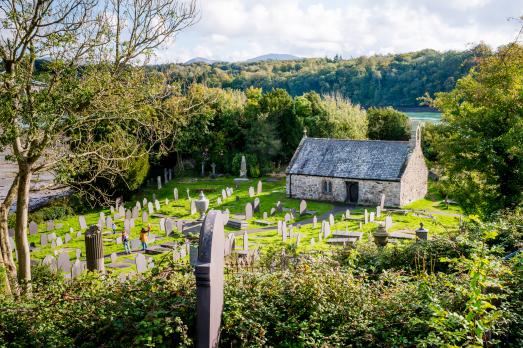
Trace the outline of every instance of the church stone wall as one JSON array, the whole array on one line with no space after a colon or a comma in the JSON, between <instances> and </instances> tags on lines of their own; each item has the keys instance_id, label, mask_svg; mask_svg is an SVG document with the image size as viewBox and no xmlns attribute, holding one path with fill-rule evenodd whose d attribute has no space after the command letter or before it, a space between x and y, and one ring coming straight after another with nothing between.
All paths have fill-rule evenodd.
<instances>
[{"instance_id":1,"label":"church stone wall","mask_svg":"<svg viewBox=\"0 0 523 348\"><path fill-rule=\"evenodd\" d=\"M400 201L402 207L414 201L424 198L427 192L428 169L425 162L421 147L418 144L410 156L408 162L401 180L401 196Z\"/></svg>"},{"instance_id":2,"label":"church stone wall","mask_svg":"<svg viewBox=\"0 0 523 348\"><path fill-rule=\"evenodd\" d=\"M358 204L364 205L375 206L380 204L382 193L386 196L385 205L392 207L399 207L401 195L401 183L399 182L364 180L357 180L301 175L287 175L286 187L287 195L292 198L336 202L345 202L347 199L346 182L358 182L359 186L359 199ZM331 181L332 185L332 193L323 193L322 186L325 180Z\"/></svg>"}]
</instances>

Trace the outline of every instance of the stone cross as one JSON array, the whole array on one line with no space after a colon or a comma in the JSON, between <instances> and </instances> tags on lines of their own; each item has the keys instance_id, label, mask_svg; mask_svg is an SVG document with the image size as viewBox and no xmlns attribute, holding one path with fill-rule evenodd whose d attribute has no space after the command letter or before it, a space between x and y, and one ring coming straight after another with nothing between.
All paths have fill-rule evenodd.
<instances>
[{"instance_id":1,"label":"stone cross","mask_svg":"<svg viewBox=\"0 0 523 348\"><path fill-rule=\"evenodd\" d=\"M262 180L258 181L257 186L257 195L260 195L262 193L263 187L262 181L260 181Z\"/></svg>"},{"instance_id":2,"label":"stone cross","mask_svg":"<svg viewBox=\"0 0 523 348\"><path fill-rule=\"evenodd\" d=\"M199 242L198 253L198 258L196 262L195 273L197 289L197 311L196 333L197 331L196 343L197 347L218 347L220 330L221 318L223 308L224 266L224 231L222 218L222 214L218 211L213 210L208 213L202 225Z\"/></svg>"},{"instance_id":3,"label":"stone cross","mask_svg":"<svg viewBox=\"0 0 523 348\"><path fill-rule=\"evenodd\" d=\"M247 203L245 207L245 219L248 220L253 218L253 208L251 203Z\"/></svg>"}]
</instances>

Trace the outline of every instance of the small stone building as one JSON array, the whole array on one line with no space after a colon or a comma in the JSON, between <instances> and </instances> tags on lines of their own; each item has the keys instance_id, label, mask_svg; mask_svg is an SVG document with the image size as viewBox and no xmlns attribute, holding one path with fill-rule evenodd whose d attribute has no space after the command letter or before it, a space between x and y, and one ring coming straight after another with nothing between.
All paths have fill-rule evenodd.
<instances>
[{"instance_id":1,"label":"small stone building","mask_svg":"<svg viewBox=\"0 0 523 348\"><path fill-rule=\"evenodd\" d=\"M347 203L347 204L380 205L382 194L385 194L385 206L394 207L401 207L424 197L427 192L428 171L421 148L421 129L418 125L413 133L412 141L383 141L361 140L346 140L304 137L300 143L286 171L286 191L288 197L294 198Z\"/></svg>"}]
</instances>

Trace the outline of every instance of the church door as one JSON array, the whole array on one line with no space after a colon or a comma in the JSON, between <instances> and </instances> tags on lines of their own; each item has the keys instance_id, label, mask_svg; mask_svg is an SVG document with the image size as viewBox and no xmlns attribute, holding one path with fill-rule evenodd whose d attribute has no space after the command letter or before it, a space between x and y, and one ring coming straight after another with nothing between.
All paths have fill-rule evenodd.
<instances>
[{"instance_id":1,"label":"church door","mask_svg":"<svg viewBox=\"0 0 523 348\"><path fill-rule=\"evenodd\" d=\"M346 203L354 204L358 204L359 192L359 183L357 182L346 182L346 193L347 191L346 199Z\"/></svg>"}]
</instances>

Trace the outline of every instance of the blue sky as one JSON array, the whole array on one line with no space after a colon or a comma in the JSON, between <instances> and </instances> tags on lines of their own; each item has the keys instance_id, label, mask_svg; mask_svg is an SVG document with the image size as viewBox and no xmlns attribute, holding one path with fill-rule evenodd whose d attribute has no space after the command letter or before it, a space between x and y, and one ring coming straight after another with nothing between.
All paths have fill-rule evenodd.
<instances>
[{"instance_id":1,"label":"blue sky","mask_svg":"<svg viewBox=\"0 0 523 348\"><path fill-rule=\"evenodd\" d=\"M158 63L173 62L183 62L194 57L202 57L219 60L238 61L269 53L286 53L304 57L330 57L340 53L344 58L381 53L397 53L429 48L440 50L464 50L482 41L494 47L513 41L522 23L512 18L523 16L523 0L322 0L199 0L200 19L198 23L181 33L159 51L154 61Z\"/></svg>"}]
</instances>

